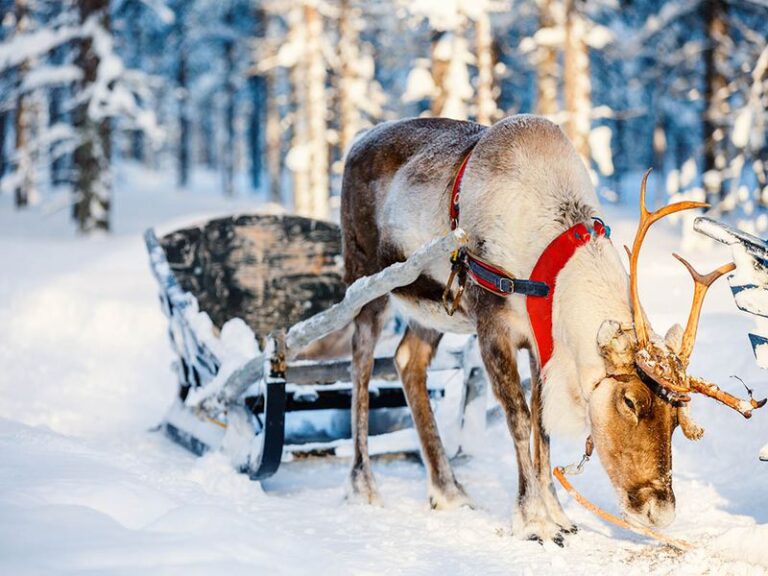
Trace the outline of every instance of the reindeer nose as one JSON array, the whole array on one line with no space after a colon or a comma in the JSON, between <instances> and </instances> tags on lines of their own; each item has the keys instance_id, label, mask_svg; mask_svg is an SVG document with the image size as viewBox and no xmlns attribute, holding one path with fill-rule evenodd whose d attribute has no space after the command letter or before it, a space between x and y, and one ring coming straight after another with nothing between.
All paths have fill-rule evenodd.
<instances>
[{"instance_id":1,"label":"reindeer nose","mask_svg":"<svg viewBox=\"0 0 768 576\"><path fill-rule=\"evenodd\" d=\"M675 518L675 498L671 488L658 488L647 486L632 491L628 494L630 506L629 516L635 521L643 525L661 528L665 527L672 523Z\"/></svg>"},{"instance_id":2,"label":"reindeer nose","mask_svg":"<svg viewBox=\"0 0 768 576\"><path fill-rule=\"evenodd\" d=\"M648 501L645 507L645 515L649 524L654 527L663 528L671 524L675 518L675 505L674 501L664 500L653 498Z\"/></svg>"}]
</instances>

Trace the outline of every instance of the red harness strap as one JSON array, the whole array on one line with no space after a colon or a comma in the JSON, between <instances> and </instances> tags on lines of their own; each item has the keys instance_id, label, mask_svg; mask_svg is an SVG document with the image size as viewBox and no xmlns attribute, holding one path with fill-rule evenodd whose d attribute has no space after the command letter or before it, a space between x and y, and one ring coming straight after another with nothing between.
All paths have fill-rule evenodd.
<instances>
[{"instance_id":1,"label":"red harness strap","mask_svg":"<svg viewBox=\"0 0 768 576\"><path fill-rule=\"evenodd\" d=\"M458 226L460 212L459 199L461 182L469 159L471 155L471 149L462 162L458 171L455 177L452 189L450 209L450 220L451 230L455 230Z\"/></svg>"},{"instance_id":2,"label":"red harness strap","mask_svg":"<svg viewBox=\"0 0 768 576\"><path fill-rule=\"evenodd\" d=\"M549 294L545 297L527 298L526 305L539 357L539 366L543 369L552 356L554 346L552 332L552 308L557 276L573 255L577 249L590 241L592 235L610 237L610 229L599 219L595 217L593 227L589 227L583 223L579 223L557 236L547 247L539 258L530 276L530 280L545 282L550 288Z\"/></svg>"}]
</instances>

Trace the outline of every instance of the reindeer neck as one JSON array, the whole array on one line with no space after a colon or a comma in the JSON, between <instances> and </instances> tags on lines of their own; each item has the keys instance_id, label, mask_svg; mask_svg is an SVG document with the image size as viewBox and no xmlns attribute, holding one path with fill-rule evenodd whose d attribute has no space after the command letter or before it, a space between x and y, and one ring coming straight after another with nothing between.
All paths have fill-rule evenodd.
<instances>
[{"instance_id":1,"label":"reindeer neck","mask_svg":"<svg viewBox=\"0 0 768 576\"><path fill-rule=\"evenodd\" d=\"M555 353L546 372L571 375L575 381L568 386L586 400L590 396L595 384L605 376L605 367L597 346L597 334L604 320L613 320L623 323L631 323L632 318L628 292L627 276L616 249L610 241L601 238L586 245L574 255L558 276L553 305L553 335L555 342ZM557 363L568 363L568 367L556 366Z\"/></svg>"}]
</instances>

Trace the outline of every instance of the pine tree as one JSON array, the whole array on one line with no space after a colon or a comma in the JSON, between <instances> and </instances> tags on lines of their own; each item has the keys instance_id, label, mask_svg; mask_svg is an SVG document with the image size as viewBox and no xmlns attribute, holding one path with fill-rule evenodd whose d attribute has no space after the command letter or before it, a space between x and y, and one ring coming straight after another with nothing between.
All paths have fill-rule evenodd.
<instances>
[{"instance_id":1,"label":"pine tree","mask_svg":"<svg viewBox=\"0 0 768 576\"><path fill-rule=\"evenodd\" d=\"M74 154L76 174L74 212L79 229L83 234L98 231L108 231L110 227L109 217L111 200L110 160L111 156L111 128L109 119L98 110L98 104L94 100L94 92L99 80L99 66L110 42L110 25L109 0L78 0L78 8L81 26L89 26L93 33L77 40L76 64L80 69L82 76L78 86L79 102L74 112L74 125L80 140Z\"/></svg>"},{"instance_id":2,"label":"pine tree","mask_svg":"<svg viewBox=\"0 0 768 576\"><path fill-rule=\"evenodd\" d=\"M705 47L703 57L705 68L705 87L704 92L705 110L703 114L704 156L703 172L705 189L708 201L714 205L724 197L723 173L727 163L726 138L726 125L729 108L727 97L728 93L727 87L728 81L724 74L728 57L728 30L727 7L724 0L702 0L701 9L705 33Z\"/></svg>"}]
</instances>

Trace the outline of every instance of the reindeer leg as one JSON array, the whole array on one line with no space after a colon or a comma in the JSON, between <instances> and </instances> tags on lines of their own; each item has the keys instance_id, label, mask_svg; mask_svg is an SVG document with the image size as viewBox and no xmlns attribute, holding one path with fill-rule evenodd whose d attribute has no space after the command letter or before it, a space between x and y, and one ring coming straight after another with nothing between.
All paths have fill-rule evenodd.
<instances>
[{"instance_id":1,"label":"reindeer leg","mask_svg":"<svg viewBox=\"0 0 768 576\"><path fill-rule=\"evenodd\" d=\"M440 332L424 328L412 322L407 329L396 351L395 361L403 386L422 448L422 458L427 469L428 481L428 497L432 509L449 509L471 504L462 486L457 482L440 438L427 390L427 369L442 336Z\"/></svg>"},{"instance_id":2,"label":"reindeer leg","mask_svg":"<svg viewBox=\"0 0 768 576\"><path fill-rule=\"evenodd\" d=\"M561 528L564 532L571 533L577 532L577 526L572 523L563 510L556 493L552 479L550 453L550 438L543 426L542 417L543 400L542 395L542 385L538 364L533 354L529 352L532 391L531 401L534 467L543 499L549 515Z\"/></svg>"},{"instance_id":3,"label":"reindeer leg","mask_svg":"<svg viewBox=\"0 0 768 576\"><path fill-rule=\"evenodd\" d=\"M353 464L350 475L350 484L347 499L352 500L359 500L375 505L379 500L369 458L368 447L369 398L368 389L374 363L374 350L382 328L382 316L386 308L387 298L380 298L369 303L363 307L354 322L354 332L352 340L352 378L353 382L352 393L351 422L354 450Z\"/></svg>"},{"instance_id":4,"label":"reindeer leg","mask_svg":"<svg viewBox=\"0 0 768 576\"><path fill-rule=\"evenodd\" d=\"M559 525L551 519L544 501L530 452L531 432L531 418L518 372L516 358L517 347L509 330L511 322L501 306L487 306L477 324L479 344L483 361L495 394L504 410L516 450L519 477L518 496L518 510L513 526L514 533L523 538L543 542L546 538L562 546L562 536Z\"/></svg>"}]
</instances>

